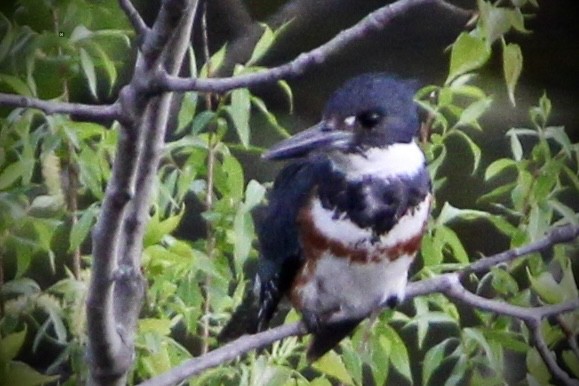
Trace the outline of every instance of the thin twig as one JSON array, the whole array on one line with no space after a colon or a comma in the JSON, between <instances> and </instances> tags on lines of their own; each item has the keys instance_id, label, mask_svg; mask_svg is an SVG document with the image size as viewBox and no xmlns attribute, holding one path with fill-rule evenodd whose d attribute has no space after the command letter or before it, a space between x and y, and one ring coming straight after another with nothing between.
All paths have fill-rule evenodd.
<instances>
[{"instance_id":1,"label":"thin twig","mask_svg":"<svg viewBox=\"0 0 579 386\"><path fill-rule=\"evenodd\" d=\"M540 355L554 377L565 385L568 386L579 386L579 381L576 379L572 379L558 364L554 354L550 351L544 338L541 332L541 320L526 321L526 323L531 332L535 346Z\"/></svg>"},{"instance_id":2,"label":"thin twig","mask_svg":"<svg viewBox=\"0 0 579 386\"><path fill-rule=\"evenodd\" d=\"M298 336L305 335L307 331L301 322L283 325L254 335L245 335L235 340L200 357L189 360L161 375L146 381L137 386L167 386L176 384L209 368L215 367L232 360L244 353L261 348L266 347L277 341L290 336Z\"/></svg>"},{"instance_id":3,"label":"thin twig","mask_svg":"<svg viewBox=\"0 0 579 386\"><path fill-rule=\"evenodd\" d=\"M298 76L314 65L319 65L326 61L330 56L338 52L353 42L361 39L374 32L381 30L393 20L415 7L428 4L435 4L453 12L471 16L470 12L449 4L442 0L398 0L371 13L353 26L340 32L324 44L308 52L300 54L297 58L285 64L262 71L253 73L225 78L202 79L198 78L180 78L160 71L158 82L161 90L184 91L200 91L220 93L237 88L254 86L265 83L271 83L281 79Z\"/></svg>"},{"instance_id":4,"label":"thin twig","mask_svg":"<svg viewBox=\"0 0 579 386\"><path fill-rule=\"evenodd\" d=\"M28 108L34 108L42 111L48 114L71 114L88 121L99 122L107 120L114 120L120 118L120 106L117 102L107 105L91 105L87 104L63 102L42 100L37 98L3 93L0 93L0 106Z\"/></svg>"},{"instance_id":5,"label":"thin twig","mask_svg":"<svg viewBox=\"0 0 579 386\"><path fill-rule=\"evenodd\" d=\"M214 139L214 130L210 129L208 133L207 177L207 183L205 201L205 211L210 213L213 209L213 199L214 181L215 163L216 159ZM212 280L210 275L206 275L204 282L205 296L203 309L202 342L201 351L203 355L209 351L210 321L209 315L211 311L211 293L210 289ZM207 69L207 76L211 78L213 71L209 47L209 42L207 24L207 6L208 0L203 1L203 10L201 18L201 26L204 57ZM213 260L215 253L216 241L214 229L212 222L207 220L206 225L206 253L209 260ZM211 93L205 94L206 107L209 111L213 110L212 97Z\"/></svg>"},{"instance_id":6,"label":"thin twig","mask_svg":"<svg viewBox=\"0 0 579 386\"><path fill-rule=\"evenodd\" d=\"M131 0L119 0L119 4L121 9L123 10L134 29L141 39L144 39L149 32L150 31L148 27L144 21L141 16L132 3Z\"/></svg>"},{"instance_id":7,"label":"thin twig","mask_svg":"<svg viewBox=\"0 0 579 386\"><path fill-rule=\"evenodd\" d=\"M521 256L547 249L553 245L572 241L579 236L579 226L571 224L558 227L553 229L543 238L537 241L518 248L514 248L492 256L478 260L461 271L461 277L467 276L471 273L479 273L497 265L514 259Z\"/></svg>"}]
</instances>

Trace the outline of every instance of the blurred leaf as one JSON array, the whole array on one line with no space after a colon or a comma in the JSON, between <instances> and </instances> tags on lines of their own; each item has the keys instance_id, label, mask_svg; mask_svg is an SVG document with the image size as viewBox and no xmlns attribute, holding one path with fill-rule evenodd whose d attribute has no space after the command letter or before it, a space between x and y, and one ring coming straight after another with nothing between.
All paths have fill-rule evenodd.
<instances>
[{"instance_id":1,"label":"blurred leaf","mask_svg":"<svg viewBox=\"0 0 579 386\"><path fill-rule=\"evenodd\" d=\"M557 283L550 272L543 272L536 277L533 276L527 268L527 274L530 281L533 289L540 297L548 303L553 304L561 303L564 299L563 291L561 291L560 285Z\"/></svg>"},{"instance_id":2,"label":"blurred leaf","mask_svg":"<svg viewBox=\"0 0 579 386\"><path fill-rule=\"evenodd\" d=\"M352 385L353 381L348 372L340 356L332 350L312 364L312 366L319 371L334 378L343 383Z\"/></svg>"},{"instance_id":3,"label":"blurred leaf","mask_svg":"<svg viewBox=\"0 0 579 386\"><path fill-rule=\"evenodd\" d=\"M154 318L146 318L138 320L138 330L140 334L150 332L154 332L162 336L168 336L171 332L171 320Z\"/></svg>"},{"instance_id":4,"label":"blurred leaf","mask_svg":"<svg viewBox=\"0 0 579 386\"><path fill-rule=\"evenodd\" d=\"M478 128L478 119L488 110L492 103L492 99L488 96L487 98L481 99L474 102L464 109L460 116L457 126L460 125L471 125L476 128ZM467 135L462 132L458 132L465 135Z\"/></svg>"},{"instance_id":5,"label":"blurred leaf","mask_svg":"<svg viewBox=\"0 0 579 386\"><path fill-rule=\"evenodd\" d=\"M20 95L27 96L29 97L34 96L28 85L17 77L11 75L5 74L0 74L0 83L4 83L10 87L14 92Z\"/></svg>"},{"instance_id":6,"label":"blurred leaf","mask_svg":"<svg viewBox=\"0 0 579 386\"><path fill-rule=\"evenodd\" d=\"M465 141L468 145L471 152L473 156L474 161L473 162L473 166L471 174L474 174L478 168L479 164L480 164L481 154L481 150L479 146L466 134L462 131L458 130L452 132L465 140Z\"/></svg>"},{"instance_id":7,"label":"blurred leaf","mask_svg":"<svg viewBox=\"0 0 579 386\"><path fill-rule=\"evenodd\" d=\"M409 361L408 351L404 342L400 337L397 332L388 325L384 325L383 331L384 335L391 343L391 347L390 362L397 371L407 380L412 383L412 376Z\"/></svg>"},{"instance_id":8,"label":"blurred leaf","mask_svg":"<svg viewBox=\"0 0 579 386\"><path fill-rule=\"evenodd\" d=\"M485 64L490 56L490 49L488 45L478 37L463 32L457 38L453 45L451 53L449 75L445 82L448 85L458 76L478 68Z\"/></svg>"},{"instance_id":9,"label":"blurred leaf","mask_svg":"<svg viewBox=\"0 0 579 386\"><path fill-rule=\"evenodd\" d=\"M551 378L550 372L538 352L535 348L531 348L527 351L526 360L527 369L532 376L542 385L547 384Z\"/></svg>"},{"instance_id":10,"label":"blurred leaf","mask_svg":"<svg viewBox=\"0 0 579 386\"><path fill-rule=\"evenodd\" d=\"M437 236L441 236L441 241L450 248L453 258L460 263L464 264L468 264L469 258L460 240L454 231L449 228L445 226L439 226L436 230Z\"/></svg>"},{"instance_id":11,"label":"blurred leaf","mask_svg":"<svg viewBox=\"0 0 579 386\"><path fill-rule=\"evenodd\" d=\"M94 98L97 99L97 83L95 70L95 66L93 60L88 53L84 48L80 48L79 51L81 67L84 74L88 82L89 89Z\"/></svg>"},{"instance_id":12,"label":"blurred leaf","mask_svg":"<svg viewBox=\"0 0 579 386\"><path fill-rule=\"evenodd\" d=\"M0 337L0 364L5 364L10 361L14 359L18 354L21 348L24 343L27 331L25 327L22 331L9 334L4 337Z\"/></svg>"},{"instance_id":13,"label":"blurred leaf","mask_svg":"<svg viewBox=\"0 0 579 386\"><path fill-rule=\"evenodd\" d=\"M448 338L430 348L425 355L423 362L422 369L422 385L427 386L431 377L434 373L440 366L447 357L445 354L446 348L449 343L452 342L453 338Z\"/></svg>"},{"instance_id":14,"label":"blurred leaf","mask_svg":"<svg viewBox=\"0 0 579 386\"><path fill-rule=\"evenodd\" d=\"M501 294L505 295L509 295L516 294L519 290L518 284L511 274L503 269L496 267L491 268L492 273L492 285L495 290Z\"/></svg>"},{"instance_id":15,"label":"blurred leaf","mask_svg":"<svg viewBox=\"0 0 579 386\"><path fill-rule=\"evenodd\" d=\"M503 71L507 87L509 99L514 107L516 105L514 93L520 75L523 67L523 56L519 45L512 43L508 44L503 44Z\"/></svg>"},{"instance_id":16,"label":"blurred leaf","mask_svg":"<svg viewBox=\"0 0 579 386\"><path fill-rule=\"evenodd\" d=\"M564 350L562 354L563 361L566 365L571 371L573 375L577 378L579 378L579 358L575 355L573 351L569 350Z\"/></svg>"},{"instance_id":17,"label":"blurred leaf","mask_svg":"<svg viewBox=\"0 0 579 386\"><path fill-rule=\"evenodd\" d=\"M489 213L482 211L470 209L462 209L452 206L449 202L445 202L438 217L437 216L436 223L439 225L448 224L458 219L461 220L470 221L484 218L485 219L491 215Z\"/></svg>"},{"instance_id":18,"label":"blurred leaf","mask_svg":"<svg viewBox=\"0 0 579 386\"><path fill-rule=\"evenodd\" d=\"M248 147L250 140L250 130L249 125L251 101L251 96L249 90L245 88L235 89L231 94L231 104L228 110L235 126L239 139L244 147Z\"/></svg>"},{"instance_id":19,"label":"blurred leaf","mask_svg":"<svg viewBox=\"0 0 579 386\"><path fill-rule=\"evenodd\" d=\"M69 247L68 251L71 252L77 249L86 238L99 212L99 209L96 203L94 203L88 208L83 211L80 217L73 225L70 232L69 239Z\"/></svg>"},{"instance_id":20,"label":"blurred leaf","mask_svg":"<svg viewBox=\"0 0 579 386\"><path fill-rule=\"evenodd\" d=\"M513 155L513 159L516 161L520 161L522 160L523 152L522 146L520 142L516 133L512 129L507 132L507 136L510 136L511 151Z\"/></svg>"},{"instance_id":21,"label":"blurred leaf","mask_svg":"<svg viewBox=\"0 0 579 386\"><path fill-rule=\"evenodd\" d=\"M107 75L109 82L109 88L108 92L111 92L116 82L117 78L117 71L115 65L113 61L110 57L105 50L103 50L101 46L97 44L92 44L93 49L95 50L97 54L100 58L99 64L103 67Z\"/></svg>"},{"instance_id":22,"label":"blurred leaf","mask_svg":"<svg viewBox=\"0 0 579 386\"><path fill-rule=\"evenodd\" d=\"M248 62L247 61L247 66L251 66L261 59L263 56L271 46L274 41L275 36L273 32L270 27L265 24L260 23L263 28L263 33L260 38L256 44L251 56Z\"/></svg>"},{"instance_id":23,"label":"blurred leaf","mask_svg":"<svg viewBox=\"0 0 579 386\"><path fill-rule=\"evenodd\" d=\"M40 373L33 368L26 364L21 362L13 362L9 364L6 374L6 379L10 380L11 384L21 386L33 386L47 384L56 381L60 377L57 375L44 375Z\"/></svg>"},{"instance_id":24,"label":"blurred leaf","mask_svg":"<svg viewBox=\"0 0 579 386\"><path fill-rule=\"evenodd\" d=\"M506 169L512 166L515 166L516 162L514 160L506 158L502 158L492 162L487 168L484 177L485 181L487 181L502 173Z\"/></svg>"},{"instance_id":25,"label":"blurred leaf","mask_svg":"<svg viewBox=\"0 0 579 386\"><path fill-rule=\"evenodd\" d=\"M225 57L226 49L226 45L224 45L211 57L209 62L204 64L201 69L199 73L199 78L206 78L213 74L222 64ZM209 66L211 74L209 74Z\"/></svg>"},{"instance_id":26,"label":"blurred leaf","mask_svg":"<svg viewBox=\"0 0 579 386\"><path fill-rule=\"evenodd\" d=\"M207 110L208 111L203 111L196 115L195 116L192 123L191 135L196 135L200 133L216 116L215 112Z\"/></svg>"},{"instance_id":27,"label":"blurred leaf","mask_svg":"<svg viewBox=\"0 0 579 386\"><path fill-rule=\"evenodd\" d=\"M69 42L72 44L78 43L79 41L90 38L94 35L93 31L90 30L83 25L81 24L75 27L71 33L69 38Z\"/></svg>"},{"instance_id":28,"label":"blurred leaf","mask_svg":"<svg viewBox=\"0 0 579 386\"><path fill-rule=\"evenodd\" d=\"M289 105L289 114L293 113L293 105L294 107L293 100L293 93L290 86L289 85L286 80L278 80L277 84L282 90L287 98Z\"/></svg>"}]
</instances>

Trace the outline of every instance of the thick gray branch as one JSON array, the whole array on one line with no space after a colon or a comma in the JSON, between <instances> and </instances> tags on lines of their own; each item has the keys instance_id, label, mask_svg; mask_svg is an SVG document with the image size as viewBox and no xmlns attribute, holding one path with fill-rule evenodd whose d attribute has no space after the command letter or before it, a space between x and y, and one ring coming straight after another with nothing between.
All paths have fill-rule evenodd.
<instances>
[{"instance_id":1,"label":"thick gray branch","mask_svg":"<svg viewBox=\"0 0 579 386\"><path fill-rule=\"evenodd\" d=\"M381 8L371 13L353 26L342 31L326 43L306 53L302 53L295 59L285 64L262 71L254 73L226 78L201 79L197 78L181 78L165 73L160 73L158 82L160 89L176 91L200 91L220 93L236 88L249 87L265 83L271 83L281 79L298 76L314 65L319 65L325 62L331 55L335 54L353 42L361 39L374 32L381 30L395 18L401 16L412 8L427 4L436 4L453 12L459 12L468 14L468 12L449 4L442 0L400 0Z\"/></svg>"}]
</instances>

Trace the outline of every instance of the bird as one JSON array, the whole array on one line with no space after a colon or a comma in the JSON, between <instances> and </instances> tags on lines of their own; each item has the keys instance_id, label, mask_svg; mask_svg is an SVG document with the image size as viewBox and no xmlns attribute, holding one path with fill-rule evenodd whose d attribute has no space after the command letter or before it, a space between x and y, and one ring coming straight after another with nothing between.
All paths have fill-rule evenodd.
<instances>
[{"instance_id":1,"label":"bird","mask_svg":"<svg viewBox=\"0 0 579 386\"><path fill-rule=\"evenodd\" d=\"M385 305L393 308L403 300L410 266L416 256L426 229L433 199L432 186L424 155L416 140L420 124L418 107L413 98L416 89L415 82L384 73L365 73L349 79L331 95L323 110L322 119L310 128L276 144L262 155L265 160L290 160L274 180L263 220L258 227L260 255L253 287L221 333L226 341L241 333L253 333L264 330L275 314L280 302L284 297L289 299L313 337L307 352L307 358L313 362L335 347L367 317Z\"/></svg>"}]
</instances>

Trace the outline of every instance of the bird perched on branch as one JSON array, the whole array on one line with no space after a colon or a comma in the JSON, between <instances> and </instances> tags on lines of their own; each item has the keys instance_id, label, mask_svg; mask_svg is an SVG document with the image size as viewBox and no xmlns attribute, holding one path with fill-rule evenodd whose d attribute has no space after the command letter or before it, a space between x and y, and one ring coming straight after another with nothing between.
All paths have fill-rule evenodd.
<instances>
[{"instance_id":1,"label":"bird perched on branch","mask_svg":"<svg viewBox=\"0 0 579 386\"><path fill-rule=\"evenodd\" d=\"M314 337L308 350L308 359L315 360L333 348L366 317L383 304L393 307L403 300L409 268L419 248L429 215L432 200L431 185L423 153L415 141L419 126L417 107L413 100L414 89L410 83L382 74L364 74L349 80L331 96L325 107L321 122L273 147L262 156L268 160L294 159L278 174L270 195L265 217L259 229L261 255L252 293L248 295L220 336L228 340L242 333L252 333L264 329L273 316L282 297L287 295Z\"/></svg>"}]
</instances>

